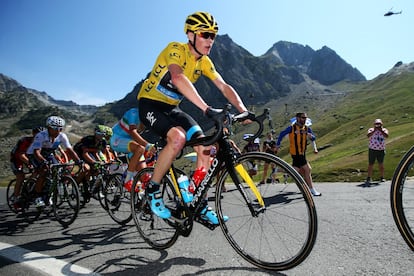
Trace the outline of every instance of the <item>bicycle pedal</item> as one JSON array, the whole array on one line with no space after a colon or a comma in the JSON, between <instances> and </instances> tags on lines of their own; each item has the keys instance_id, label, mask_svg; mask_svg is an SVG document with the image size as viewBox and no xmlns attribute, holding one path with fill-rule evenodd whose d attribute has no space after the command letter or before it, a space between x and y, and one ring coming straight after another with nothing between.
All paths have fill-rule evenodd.
<instances>
[{"instance_id":1,"label":"bicycle pedal","mask_svg":"<svg viewBox=\"0 0 414 276\"><path fill-rule=\"evenodd\" d=\"M220 225L215 225L211 223L206 220L202 219L198 216L196 216L195 219L195 221L201 224L211 230L213 230L218 226Z\"/></svg>"}]
</instances>

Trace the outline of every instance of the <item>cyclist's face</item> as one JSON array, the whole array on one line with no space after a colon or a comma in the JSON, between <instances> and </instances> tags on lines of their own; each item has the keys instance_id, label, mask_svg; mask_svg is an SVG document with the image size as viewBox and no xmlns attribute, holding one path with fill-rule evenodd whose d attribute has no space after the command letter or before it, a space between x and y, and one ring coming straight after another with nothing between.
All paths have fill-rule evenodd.
<instances>
[{"instance_id":1,"label":"cyclist's face","mask_svg":"<svg viewBox=\"0 0 414 276\"><path fill-rule=\"evenodd\" d=\"M194 41L194 37L197 36L195 40L195 46L198 51L204 55L209 55L209 54L214 43L214 41L213 34L203 32L199 34L191 33L189 33L189 34L191 41Z\"/></svg>"}]
</instances>

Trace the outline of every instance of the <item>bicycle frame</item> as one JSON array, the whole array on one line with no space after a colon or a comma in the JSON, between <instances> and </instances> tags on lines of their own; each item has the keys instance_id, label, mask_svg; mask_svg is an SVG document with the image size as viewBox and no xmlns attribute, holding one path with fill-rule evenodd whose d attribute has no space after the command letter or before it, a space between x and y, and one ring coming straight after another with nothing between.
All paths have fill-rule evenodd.
<instances>
[{"instance_id":1,"label":"bicycle frame","mask_svg":"<svg viewBox=\"0 0 414 276\"><path fill-rule=\"evenodd\" d=\"M194 214L198 213L199 209L203 206L203 202L211 185L212 179L221 171L223 163L226 167L233 181L243 197L252 215L256 217L258 213L264 211L265 208L265 204L263 199L252 179L244 167L240 164L235 164L236 159L234 151L228 140L228 136L223 133L218 140L219 148L215 158L212 160L211 165L201 183L197 186L193 196L193 200L187 204L193 210ZM261 207L256 211L252 206L252 200L249 198L244 190L237 174L239 174L242 179L252 191ZM169 171L174 188L178 196L182 199L182 195L177 180L177 174L173 163ZM265 110L263 115L259 116L257 121L262 128L262 118L264 119L268 114L268 110ZM187 142L186 146L195 145L202 139L197 139L193 141Z\"/></svg>"}]
</instances>

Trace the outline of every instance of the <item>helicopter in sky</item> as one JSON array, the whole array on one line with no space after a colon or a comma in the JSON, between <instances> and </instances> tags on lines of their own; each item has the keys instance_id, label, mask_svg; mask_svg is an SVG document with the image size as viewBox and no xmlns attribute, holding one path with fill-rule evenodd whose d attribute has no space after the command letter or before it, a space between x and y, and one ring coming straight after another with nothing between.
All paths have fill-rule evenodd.
<instances>
[{"instance_id":1,"label":"helicopter in sky","mask_svg":"<svg viewBox=\"0 0 414 276\"><path fill-rule=\"evenodd\" d=\"M388 16L400 14L402 13L402 10L398 12L393 12L392 9L392 7L388 12L384 14L384 16Z\"/></svg>"}]
</instances>

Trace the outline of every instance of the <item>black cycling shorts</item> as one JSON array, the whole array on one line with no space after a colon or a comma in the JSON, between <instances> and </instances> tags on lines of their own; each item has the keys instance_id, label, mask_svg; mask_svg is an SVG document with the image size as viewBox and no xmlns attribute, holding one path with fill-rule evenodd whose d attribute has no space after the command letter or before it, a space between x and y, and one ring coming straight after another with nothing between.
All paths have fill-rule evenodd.
<instances>
[{"instance_id":1,"label":"black cycling shorts","mask_svg":"<svg viewBox=\"0 0 414 276\"><path fill-rule=\"evenodd\" d=\"M371 165L375 163L375 160L377 160L379 164L382 164L384 161L385 154L385 150L379 150L369 149L369 164Z\"/></svg>"},{"instance_id":2,"label":"black cycling shorts","mask_svg":"<svg viewBox=\"0 0 414 276\"><path fill-rule=\"evenodd\" d=\"M307 164L306 156L304 155L292 155L293 163L292 161L292 166L295 167L300 168L305 165Z\"/></svg>"},{"instance_id":3,"label":"black cycling shorts","mask_svg":"<svg viewBox=\"0 0 414 276\"><path fill-rule=\"evenodd\" d=\"M203 134L203 132L201 128L195 120L191 116L180 109L179 107L156 101L144 98L140 98L138 106L139 112L139 116L141 121L147 128L152 130L158 135L164 138L166 138L168 132L171 128L176 127L182 127L186 132L186 139L188 142L191 138L195 138Z\"/></svg>"}]
</instances>

